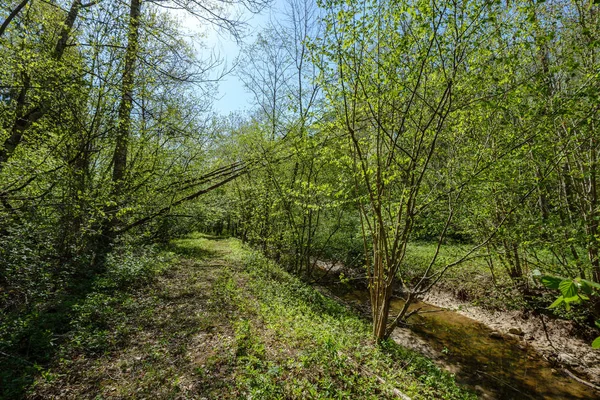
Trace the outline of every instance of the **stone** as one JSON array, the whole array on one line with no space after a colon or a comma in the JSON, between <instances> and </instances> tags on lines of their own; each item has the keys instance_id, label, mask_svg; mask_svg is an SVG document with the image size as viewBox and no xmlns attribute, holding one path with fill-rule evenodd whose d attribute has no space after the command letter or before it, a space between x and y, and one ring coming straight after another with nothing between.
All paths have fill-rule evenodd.
<instances>
[{"instance_id":1,"label":"stone","mask_svg":"<svg viewBox=\"0 0 600 400\"><path fill-rule=\"evenodd\" d=\"M503 335L496 331L492 331L488 336L491 338L496 339L503 339Z\"/></svg>"},{"instance_id":2,"label":"stone","mask_svg":"<svg viewBox=\"0 0 600 400\"><path fill-rule=\"evenodd\" d=\"M569 354L565 353L559 353L557 358L559 362L568 366L576 366L580 364L579 360L578 360L573 356Z\"/></svg>"},{"instance_id":3,"label":"stone","mask_svg":"<svg viewBox=\"0 0 600 400\"><path fill-rule=\"evenodd\" d=\"M519 328L513 327L509 329L509 333L514 335L523 336L524 334L524 332Z\"/></svg>"}]
</instances>

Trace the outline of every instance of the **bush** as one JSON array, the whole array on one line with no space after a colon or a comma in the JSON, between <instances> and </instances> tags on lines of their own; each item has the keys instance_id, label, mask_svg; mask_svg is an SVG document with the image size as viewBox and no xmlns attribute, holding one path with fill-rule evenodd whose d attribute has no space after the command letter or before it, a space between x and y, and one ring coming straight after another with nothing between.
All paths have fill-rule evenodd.
<instances>
[{"instance_id":1,"label":"bush","mask_svg":"<svg viewBox=\"0 0 600 400\"><path fill-rule=\"evenodd\" d=\"M107 255L105 268L105 273L96 279L95 287L98 289L121 289L134 287L148 283L155 275L165 269L172 255L168 254L160 254L156 246L146 246L134 247L130 245L122 245Z\"/></svg>"}]
</instances>

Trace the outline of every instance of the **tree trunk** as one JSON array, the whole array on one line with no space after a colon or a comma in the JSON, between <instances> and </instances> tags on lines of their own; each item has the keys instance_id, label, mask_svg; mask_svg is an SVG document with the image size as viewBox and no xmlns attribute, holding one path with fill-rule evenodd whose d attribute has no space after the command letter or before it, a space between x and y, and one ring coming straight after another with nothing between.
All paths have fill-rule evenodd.
<instances>
[{"instance_id":1,"label":"tree trunk","mask_svg":"<svg viewBox=\"0 0 600 400\"><path fill-rule=\"evenodd\" d=\"M389 280L390 267L387 263L384 242L386 238L384 230L385 226L378 226L378 232L373 238L373 269L369 281L373 326L373 334L377 341L386 340L388 320L393 283L393 277Z\"/></svg>"},{"instance_id":2,"label":"tree trunk","mask_svg":"<svg viewBox=\"0 0 600 400\"><path fill-rule=\"evenodd\" d=\"M130 15L128 31L128 40L125 55L125 64L122 77L121 101L119 105L115 147L112 160L113 166L111 195L113 202L106 210L107 217L103 223L96 246L96 256L93 263L95 268L103 269L105 258L117 234L116 229L120 222L116 215L119 209L119 199L124 191L124 186L126 182L127 168L128 146L131 128L131 113L133 102L133 93L136 61L139 45L139 30L141 11L141 0L131 0L130 7Z\"/></svg>"},{"instance_id":3,"label":"tree trunk","mask_svg":"<svg viewBox=\"0 0 600 400\"><path fill-rule=\"evenodd\" d=\"M123 71L121 100L118 112L118 121L116 141L113 157L113 173L112 178L115 194L120 195L122 191L122 185L126 177L127 168L128 146L131 128L131 113L133 102L133 95L136 59L138 54L139 40L139 27L141 11L141 0L131 0L130 7L130 14L128 40L125 58L125 66Z\"/></svg>"}]
</instances>

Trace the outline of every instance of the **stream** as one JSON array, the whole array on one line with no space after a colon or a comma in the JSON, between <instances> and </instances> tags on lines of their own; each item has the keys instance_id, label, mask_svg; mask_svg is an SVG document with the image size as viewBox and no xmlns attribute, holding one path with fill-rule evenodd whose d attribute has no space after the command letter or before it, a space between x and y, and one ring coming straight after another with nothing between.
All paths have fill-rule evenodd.
<instances>
[{"instance_id":1,"label":"stream","mask_svg":"<svg viewBox=\"0 0 600 400\"><path fill-rule=\"evenodd\" d=\"M520 337L516 335L501 335L481 323L458 313L420 302L412 305L411 310L419 306L425 313L411 317L409 321L409 329L397 328L391 337L403 346L412 348L436 359L438 363L455 375L457 381L475 391L481 398L502 400L515 399L600 399L600 393L589 387L563 374L561 366L555 368ZM364 291L356 290L340 295L345 301L357 304L369 304L369 295ZM392 302L392 312L398 312L403 304L403 300L395 299Z\"/></svg>"}]
</instances>

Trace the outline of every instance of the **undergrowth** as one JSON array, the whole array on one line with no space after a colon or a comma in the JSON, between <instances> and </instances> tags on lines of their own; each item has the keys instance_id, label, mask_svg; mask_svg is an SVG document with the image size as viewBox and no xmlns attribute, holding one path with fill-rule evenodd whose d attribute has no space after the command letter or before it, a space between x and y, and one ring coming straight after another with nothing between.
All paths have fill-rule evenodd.
<instances>
[{"instance_id":1,"label":"undergrowth","mask_svg":"<svg viewBox=\"0 0 600 400\"><path fill-rule=\"evenodd\" d=\"M377 345L372 342L370 325L353 311L302 282L256 252L246 252L243 258L246 272L250 275L250 288L259 300L261 313L267 327L297 356L286 360L281 370L284 375L283 392L297 398L395 398L393 388L399 389L413 398L466 399L470 395L457 387L452 376L442 371L429 360L390 341ZM275 387L279 380L265 369L263 377L270 381L269 387ZM273 397L279 392L273 391Z\"/></svg>"},{"instance_id":2,"label":"undergrowth","mask_svg":"<svg viewBox=\"0 0 600 400\"><path fill-rule=\"evenodd\" d=\"M0 399L12 399L24 397L38 375L49 381L56 378L48 368L56 359L65 360L76 351L85 354L99 354L117 347L129 333L127 326L123 323L133 303L133 291L148 284L170 264L172 256L167 252L161 252L153 246L142 246L135 248L128 246L122 246L115 249L107 258L104 273L98 275L80 274L72 277L70 282L63 283L58 291L44 300L32 303L26 311L20 310L3 313L0 325Z\"/></svg>"},{"instance_id":3,"label":"undergrowth","mask_svg":"<svg viewBox=\"0 0 600 400\"><path fill-rule=\"evenodd\" d=\"M44 331L39 324L34 327L53 350L38 358L17 352L28 364L11 376L3 365L2 397L84 399L124 398L189 399L288 399L395 398L398 390L415 399L467 399L476 397L457 386L452 375L442 371L430 361L389 341L376 345L371 337L369 323L348 308L307 285L258 253L245 247L238 240L211 238L197 234L173 242L169 248L160 253L124 251L112 257L113 268L93 280L87 293L65 305L62 329ZM26 323L10 340L19 341L31 326ZM14 342L11 351L21 347Z\"/></svg>"}]
</instances>

